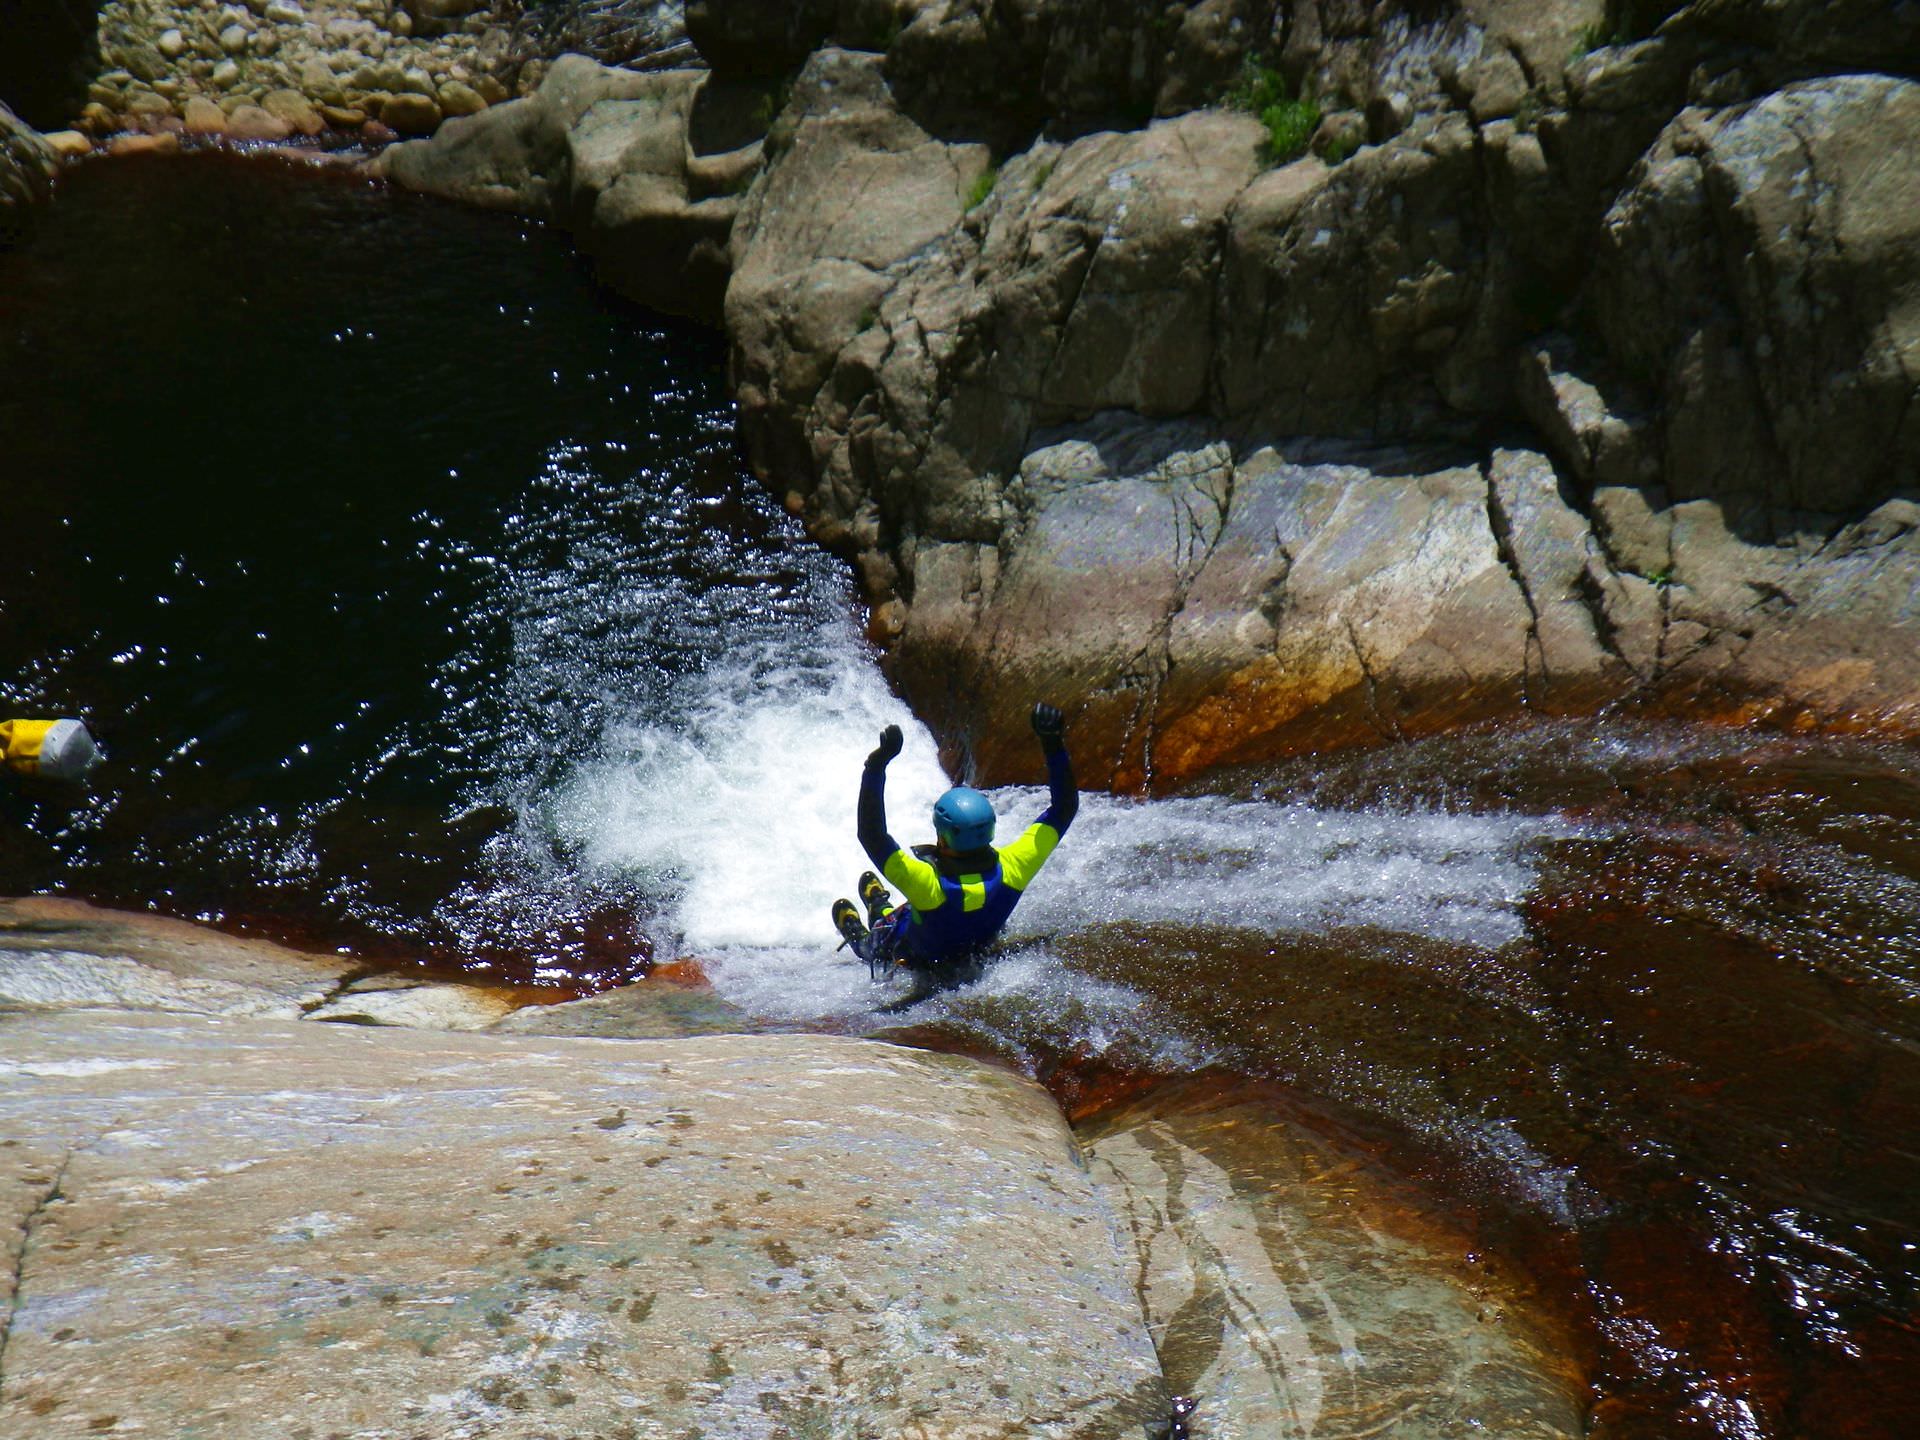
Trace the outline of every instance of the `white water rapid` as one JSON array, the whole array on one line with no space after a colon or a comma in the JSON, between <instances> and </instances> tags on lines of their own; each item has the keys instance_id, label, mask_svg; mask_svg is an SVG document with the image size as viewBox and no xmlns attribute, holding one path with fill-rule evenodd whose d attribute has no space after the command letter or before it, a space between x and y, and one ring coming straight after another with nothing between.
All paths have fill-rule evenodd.
<instances>
[{"instance_id":1,"label":"white water rapid","mask_svg":"<svg viewBox=\"0 0 1920 1440\"><path fill-rule=\"evenodd\" d=\"M889 691L849 622L831 621L716 665L699 678L671 720L633 718L610 727L601 749L543 801L543 823L588 877L637 883L656 898L655 955L699 958L724 998L759 1016L788 1021L853 1020L888 998L844 952L836 955L827 910L869 864L854 838L855 803L862 762L883 725L900 723L909 739L888 773L889 827L905 845L929 839L930 804L950 782L937 765L933 738ZM1006 935L1010 950L973 989L990 996L1022 995L1045 1008L1074 1004L1091 1015L1123 1015L1136 999L1117 987L1064 974L1046 942L1062 933L1099 925L1180 925L1281 934L1372 927L1492 949L1520 935L1516 906L1532 881L1531 845L1570 829L1564 822L1527 816L1345 811L1207 796L1142 801L1087 794L1072 832L1017 911ZM992 792L1004 839L1018 833L1045 805L1044 789L1011 788Z\"/></svg>"}]
</instances>

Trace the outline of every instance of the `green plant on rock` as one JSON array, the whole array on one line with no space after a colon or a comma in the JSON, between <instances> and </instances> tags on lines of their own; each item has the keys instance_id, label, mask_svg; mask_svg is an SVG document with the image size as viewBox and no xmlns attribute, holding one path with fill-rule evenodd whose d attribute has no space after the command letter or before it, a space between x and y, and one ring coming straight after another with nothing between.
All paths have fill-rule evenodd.
<instances>
[{"instance_id":1,"label":"green plant on rock","mask_svg":"<svg viewBox=\"0 0 1920 1440\"><path fill-rule=\"evenodd\" d=\"M1313 100L1304 97L1272 106L1261 112L1259 118L1268 130L1268 139L1265 149L1268 162L1275 165L1287 163L1304 153L1321 119L1320 107Z\"/></svg>"},{"instance_id":2,"label":"green plant on rock","mask_svg":"<svg viewBox=\"0 0 1920 1440\"><path fill-rule=\"evenodd\" d=\"M1256 116L1269 132L1263 155L1269 164L1284 164L1304 154L1321 119L1320 105L1309 95L1293 96L1283 75L1248 58L1237 84L1223 97L1227 106Z\"/></svg>"},{"instance_id":3,"label":"green plant on rock","mask_svg":"<svg viewBox=\"0 0 1920 1440\"><path fill-rule=\"evenodd\" d=\"M986 201L993 191L999 177L999 166L990 164L974 181L969 188L965 202L965 209L970 212Z\"/></svg>"},{"instance_id":4,"label":"green plant on rock","mask_svg":"<svg viewBox=\"0 0 1920 1440\"><path fill-rule=\"evenodd\" d=\"M1228 108L1255 115L1274 105L1284 103L1289 97L1289 87L1280 73L1248 57L1243 63L1239 78L1222 98L1222 103Z\"/></svg>"}]
</instances>

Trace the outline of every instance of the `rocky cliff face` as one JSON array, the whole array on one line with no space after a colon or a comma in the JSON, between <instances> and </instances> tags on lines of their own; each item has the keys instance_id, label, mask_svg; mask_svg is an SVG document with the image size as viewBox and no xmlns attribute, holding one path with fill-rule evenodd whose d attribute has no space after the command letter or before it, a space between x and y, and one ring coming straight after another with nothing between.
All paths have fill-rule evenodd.
<instances>
[{"instance_id":1,"label":"rocky cliff face","mask_svg":"<svg viewBox=\"0 0 1920 1440\"><path fill-rule=\"evenodd\" d=\"M1342 26L1300 5L1242 28L1333 105L1321 137L1371 136L1276 166L1252 117L1197 108L1131 130L1025 142L985 181L987 153L940 127L969 71L956 61L934 105L908 44L948 12L921 9L886 55L816 51L794 88L782 153L743 207L726 310L744 422L756 463L826 539L858 560L900 683L969 774L1005 779L1031 767L1016 719L1039 693L1069 693L1103 779L1123 786L1302 747L1416 733L1522 709L1562 711L1633 698L1719 713L1909 728L1915 720L1913 492L1920 481L1915 85L1893 74L1801 76L1853 51L1776 15L1766 43L1732 47L1720 7L1684 8L1647 39L1597 44L1598 7L1479 7L1427 19L1383 5ZM1064 18L1034 60L1057 132L1075 129L1073 66L1053 63ZM1861 15L1891 69L1917 55L1905 20ZM1148 66L1134 101L1164 114L1196 99Z\"/></svg>"},{"instance_id":2,"label":"rocky cliff face","mask_svg":"<svg viewBox=\"0 0 1920 1440\"><path fill-rule=\"evenodd\" d=\"M1916 208L1920 33L1907 9L1740 5L1205 3L1177 10L1123 3L704 3L686 21L715 69L669 82L708 95L799 67L761 147L731 150L730 196L699 237L700 266L610 264L609 273L652 302L704 314L719 293L711 247L727 231L724 304L744 433L755 467L862 576L896 681L974 779L1031 778L1019 717L1040 694L1068 695L1088 774L1122 788L1303 748L1413 735L1476 719L1632 701L1727 716L1906 730L1920 720L1914 601L1920 485L1920 206ZM671 233L700 189L694 135L597 172L578 160L620 117L609 100L567 110L564 175L591 249L648 255L638 235ZM1275 95L1313 93L1320 113L1307 154L1277 156L1268 123L1227 103L1253 77ZM477 186L449 162L491 116L391 165L396 178L458 195ZM656 197L614 246L593 217L618 172Z\"/></svg>"},{"instance_id":3,"label":"rocky cliff face","mask_svg":"<svg viewBox=\"0 0 1920 1440\"><path fill-rule=\"evenodd\" d=\"M1914 578L1920 565L1920 176L1920 23L1913 6L1473 0L1446 6L1214 0L1172 9L1120 0L699 1L685 24L712 67L637 75L566 60L527 98L460 119L379 162L393 180L569 223L613 285L656 306L725 325L751 463L860 574L895 680L972 779L1032 778L1020 715L1037 695L1065 696L1087 775L1121 787L1152 785L1217 763L1422 733L1476 719L1631 703L1787 723L1911 731L1920 726Z\"/></svg>"}]
</instances>

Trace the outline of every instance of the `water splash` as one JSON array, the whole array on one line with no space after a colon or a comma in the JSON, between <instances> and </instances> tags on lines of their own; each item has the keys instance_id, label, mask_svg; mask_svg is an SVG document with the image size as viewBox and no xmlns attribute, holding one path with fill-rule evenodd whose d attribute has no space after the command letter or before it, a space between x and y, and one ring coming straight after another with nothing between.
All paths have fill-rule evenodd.
<instances>
[{"instance_id":1,"label":"water splash","mask_svg":"<svg viewBox=\"0 0 1920 1440\"><path fill-rule=\"evenodd\" d=\"M656 956L696 956L727 1000L775 1021L871 1028L900 988L874 989L860 964L835 950L827 910L870 864L855 840L855 807L862 762L882 726L899 723L909 740L888 774L890 828L904 844L928 838L930 805L949 782L936 763L934 740L890 692L844 617L778 626L684 685L671 715L634 715L608 728L600 748L548 795L529 797L535 829L552 838L586 886L631 889L651 897L650 937ZM1141 801L1085 795L1075 827L1014 916L1006 952L976 983L915 1006L913 1019L954 1023L1020 1052L1045 1043L1192 1058L1194 1042L1134 990L1073 971L1048 942L1101 926L1203 926L1281 935L1370 927L1494 950L1521 935L1520 905L1533 881L1537 846L1576 829L1557 817L1378 808L1350 809L1205 795ZM1015 786L990 793L1008 839L1045 808L1044 790Z\"/></svg>"}]
</instances>

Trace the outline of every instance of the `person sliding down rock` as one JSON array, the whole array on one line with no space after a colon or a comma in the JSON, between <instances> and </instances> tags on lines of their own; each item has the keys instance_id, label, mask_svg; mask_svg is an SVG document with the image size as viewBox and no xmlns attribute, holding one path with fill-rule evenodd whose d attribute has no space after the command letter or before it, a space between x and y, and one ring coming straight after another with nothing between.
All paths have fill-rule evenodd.
<instances>
[{"instance_id":1,"label":"person sliding down rock","mask_svg":"<svg viewBox=\"0 0 1920 1440\"><path fill-rule=\"evenodd\" d=\"M908 852L887 833L884 797L885 769L904 745L900 726L888 725L865 763L857 811L858 839L881 873L867 872L860 877L859 893L866 910L866 924L852 901L840 898L832 907L833 924L878 979L896 964L949 972L973 958L1000 933L1025 890L1066 833L1077 811L1077 790L1064 738L1063 714L1052 705L1040 703L1032 711L1031 723L1047 757L1050 802L1035 822L1004 848L992 846L997 817L986 795L969 787L954 787L941 796L931 811L938 844ZM882 876L905 895L907 904L895 906Z\"/></svg>"}]
</instances>

